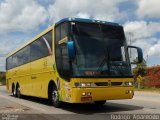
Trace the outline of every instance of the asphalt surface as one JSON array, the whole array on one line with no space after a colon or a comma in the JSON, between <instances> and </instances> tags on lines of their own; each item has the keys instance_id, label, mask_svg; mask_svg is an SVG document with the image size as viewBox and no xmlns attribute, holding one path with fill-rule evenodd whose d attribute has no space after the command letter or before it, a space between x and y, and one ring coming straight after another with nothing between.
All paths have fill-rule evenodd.
<instances>
[{"instance_id":1,"label":"asphalt surface","mask_svg":"<svg viewBox=\"0 0 160 120\"><path fill-rule=\"evenodd\" d=\"M46 119L51 120L49 119L62 120L72 120L70 119L77 120L91 120L89 119L95 120L99 120L104 119L102 120L113 119L117 119L119 118L115 118L111 115L118 114L127 114L131 115L142 114L159 114L157 117L158 120L160 119L160 97L160 93L144 92L135 92L134 98L133 99L125 100L115 100L107 101L105 105L103 107L99 107L94 104L70 104L64 103L63 107L61 108L56 108L52 106L48 105L48 101L45 99L38 98L25 96L21 99L13 97L11 94L7 92L5 86L0 86L0 119L4 120L9 117L10 118L17 120L22 119L26 120L33 119L41 120Z\"/></svg>"}]
</instances>

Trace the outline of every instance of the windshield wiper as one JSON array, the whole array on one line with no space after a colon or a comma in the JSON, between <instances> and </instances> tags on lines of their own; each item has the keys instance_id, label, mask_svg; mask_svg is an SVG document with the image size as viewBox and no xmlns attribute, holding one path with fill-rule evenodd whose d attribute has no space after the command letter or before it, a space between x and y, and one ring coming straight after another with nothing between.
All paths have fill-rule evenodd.
<instances>
[{"instance_id":1,"label":"windshield wiper","mask_svg":"<svg viewBox=\"0 0 160 120\"><path fill-rule=\"evenodd\" d=\"M105 63L107 63L107 68L110 75L110 71L109 60L109 49L106 47L107 48L106 53L102 61L98 67L97 71L98 71L102 72L103 70L103 66L104 68ZM102 34L102 38L104 39L104 35L102 29L102 27L99 23L99 27Z\"/></svg>"},{"instance_id":2,"label":"windshield wiper","mask_svg":"<svg viewBox=\"0 0 160 120\"><path fill-rule=\"evenodd\" d=\"M122 70L122 67L118 67L120 66L114 64L110 62L110 55L109 50L107 47L107 51L102 61L98 67L97 71L100 71L101 72L106 70L103 70L104 67L107 62L107 65L108 75L111 75L111 69L110 71L111 67L112 65L112 69L116 70L115 71L115 73L118 72L117 74L125 75L124 74Z\"/></svg>"},{"instance_id":3,"label":"windshield wiper","mask_svg":"<svg viewBox=\"0 0 160 120\"><path fill-rule=\"evenodd\" d=\"M110 65L109 58L110 58L109 55L110 57L108 47L105 55L102 61L98 67L97 71L98 71L102 72L103 70L103 66L104 68L105 63L107 63L107 68L110 75L110 67L109 63Z\"/></svg>"}]
</instances>

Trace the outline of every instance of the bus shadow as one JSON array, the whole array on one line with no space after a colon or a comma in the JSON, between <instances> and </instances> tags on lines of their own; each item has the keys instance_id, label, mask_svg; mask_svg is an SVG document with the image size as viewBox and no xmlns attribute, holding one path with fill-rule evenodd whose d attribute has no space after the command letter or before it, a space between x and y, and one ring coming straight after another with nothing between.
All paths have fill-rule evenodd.
<instances>
[{"instance_id":1,"label":"bus shadow","mask_svg":"<svg viewBox=\"0 0 160 120\"><path fill-rule=\"evenodd\" d=\"M104 106L98 106L93 103L79 104L63 103L61 108L58 109L60 109L75 113L80 114L87 114L104 113L109 113L129 111L139 110L143 109L143 107L134 105L130 105L122 104L118 103L118 100L117 103L108 102L108 100ZM21 100L22 99L27 100L33 102L41 104L48 106L50 106L47 99L40 98L36 97L26 96L22 96Z\"/></svg>"},{"instance_id":2,"label":"bus shadow","mask_svg":"<svg viewBox=\"0 0 160 120\"><path fill-rule=\"evenodd\" d=\"M103 106L98 106L92 103L90 104L70 104L64 103L63 108L60 108L64 110L65 110L79 114L87 114L102 113L109 113L120 112L129 111L140 110L144 108L140 106L131 105L121 104L118 103L118 100L117 103L108 102Z\"/></svg>"}]
</instances>

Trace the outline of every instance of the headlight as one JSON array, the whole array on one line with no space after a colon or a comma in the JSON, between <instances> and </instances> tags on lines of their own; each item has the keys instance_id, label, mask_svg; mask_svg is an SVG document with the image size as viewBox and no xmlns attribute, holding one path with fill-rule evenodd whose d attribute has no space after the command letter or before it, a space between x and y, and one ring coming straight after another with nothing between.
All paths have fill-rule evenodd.
<instances>
[{"instance_id":1,"label":"headlight","mask_svg":"<svg viewBox=\"0 0 160 120\"><path fill-rule=\"evenodd\" d=\"M133 82L125 82L125 86L133 86Z\"/></svg>"},{"instance_id":2,"label":"headlight","mask_svg":"<svg viewBox=\"0 0 160 120\"><path fill-rule=\"evenodd\" d=\"M75 82L75 87L92 87L93 85L93 83L91 82Z\"/></svg>"}]
</instances>

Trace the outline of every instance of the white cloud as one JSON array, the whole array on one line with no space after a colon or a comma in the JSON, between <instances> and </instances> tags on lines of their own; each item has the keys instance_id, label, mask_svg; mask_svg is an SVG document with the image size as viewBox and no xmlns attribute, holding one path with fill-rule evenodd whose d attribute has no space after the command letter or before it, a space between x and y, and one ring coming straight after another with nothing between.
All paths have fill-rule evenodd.
<instances>
[{"instance_id":1,"label":"white cloud","mask_svg":"<svg viewBox=\"0 0 160 120\"><path fill-rule=\"evenodd\" d=\"M149 17L150 18L160 18L160 11L159 13L160 9L159 7L160 3L160 0L137 0L138 5L138 9L137 9L136 13L139 18Z\"/></svg>"},{"instance_id":2,"label":"white cloud","mask_svg":"<svg viewBox=\"0 0 160 120\"><path fill-rule=\"evenodd\" d=\"M145 60L149 55L149 57L153 57L158 56L160 57L160 53L159 55L160 51L156 48L158 48L159 45L160 47L160 45L159 41L158 43L159 39L153 37L153 38L139 39L132 44L136 46L137 46L141 48L142 48ZM153 42L154 40L155 42L156 43Z\"/></svg>"},{"instance_id":3,"label":"white cloud","mask_svg":"<svg viewBox=\"0 0 160 120\"><path fill-rule=\"evenodd\" d=\"M6 0L0 3L0 32L24 31L26 31L31 30L37 27L44 22L47 18L47 13L44 7L43 7L36 2L37 1L31 0Z\"/></svg>"},{"instance_id":4,"label":"white cloud","mask_svg":"<svg viewBox=\"0 0 160 120\"><path fill-rule=\"evenodd\" d=\"M134 37L131 39L138 39L151 37L155 35L155 34L159 32L160 34L160 23L158 22L154 22L138 21L134 21L130 22L126 22L124 25L124 30L127 32L132 33L132 36L130 37Z\"/></svg>"},{"instance_id":5,"label":"white cloud","mask_svg":"<svg viewBox=\"0 0 160 120\"><path fill-rule=\"evenodd\" d=\"M160 48L160 39L155 36L158 32L160 35L160 23L156 22L151 22L147 23L146 21L134 21L130 22L126 22L124 25L124 30L129 41L130 38L132 42L133 41L134 41L133 44L134 45L142 48L144 55L145 60L148 57L146 56L152 57L159 56L160 58L160 52L158 48Z\"/></svg>"},{"instance_id":6,"label":"white cloud","mask_svg":"<svg viewBox=\"0 0 160 120\"><path fill-rule=\"evenodd\" d=\"M13 51L17 48L22 45L28 40L29 40L31 36L25 34L21 34L17 36L18 35L14 35L4 34L0 33L1 38L2 38L4 39L0 39L1 44L0 45L0 71L4 71L5 69L5 63L6 57L8 54L9 53L12 51Z\"/></svg>"},{"instance_id":7,"label":"white cloud","mask_svg":"<svg viewBox=\"0 0 160 120\"><path fill-rule=\"evenodd\" d=\"M125 15L124 13L119 11L118 6L117 8L118 3L126 1L127 0L99 0L101 1L93 0L56 0L53 4L49 6L48 10L51 17L50 19L55 22L61 19L61 18L68 17L81 17L86 18L91 17L97 19L105 20L110 21L114 21L115 19L119 20L120 19Z\"/></svg>"},{"instance_id":8,"label":"white cloud","mask_svg":"<svg viewBox=\"0 0 160 120\"><path fill-rule=\"evenodd\" d=\"M1 44L0 45L0 57L4 57L5 56L10 52L14 50L18 47L19 47L29 40L31 37L30 35L22 34L17 35L19 36L15 35L3 34L0 34L1 38L4 38L0 40Z\"/></svg>"},{"instance_id":9,"label":"white cloud","mask_svg":"<svg viewBox=\"0 0 160 120\"><path fill-rule=\"evenodd\" d=\"M160 58L160 49L159 51L160 47L160 41L156 44L151 46L148 52L149 55L152 56L159 56Z\"/></svg>"}]
</instances>

